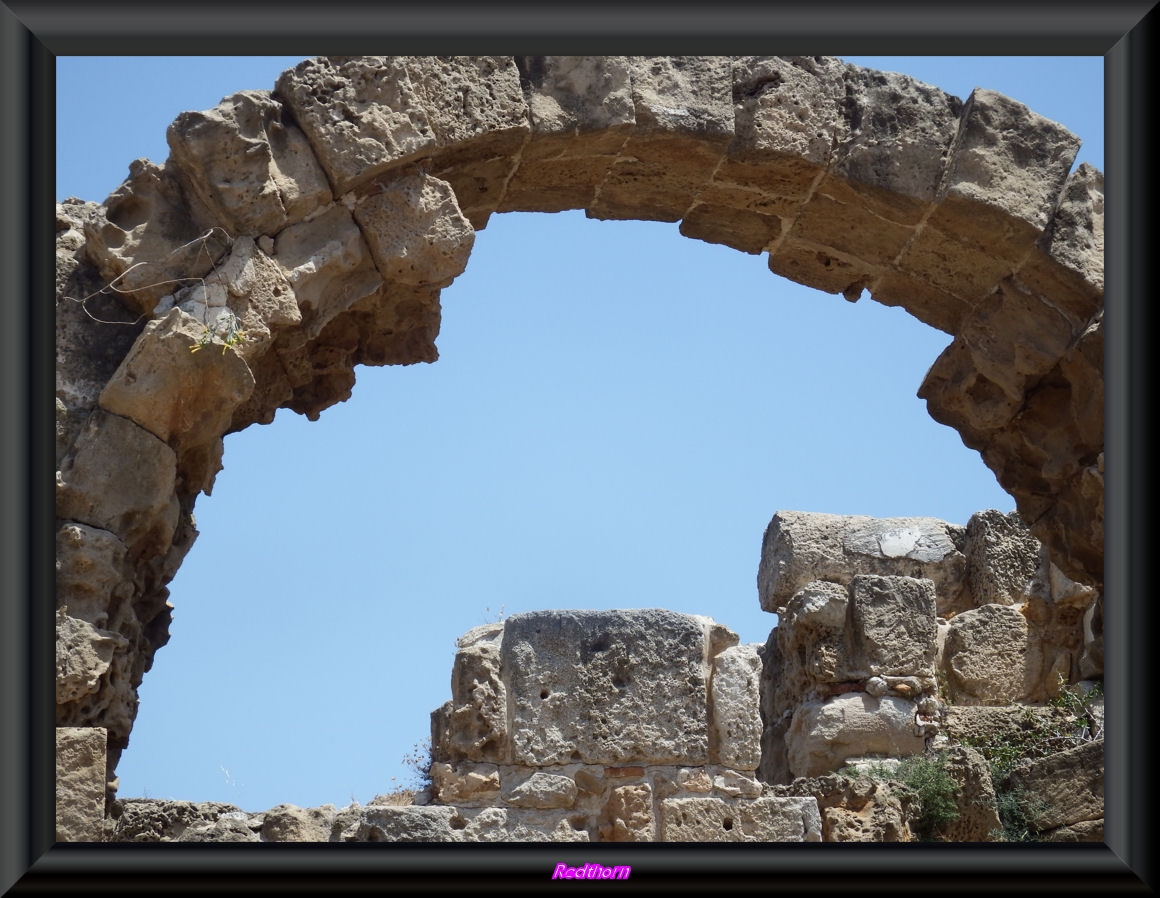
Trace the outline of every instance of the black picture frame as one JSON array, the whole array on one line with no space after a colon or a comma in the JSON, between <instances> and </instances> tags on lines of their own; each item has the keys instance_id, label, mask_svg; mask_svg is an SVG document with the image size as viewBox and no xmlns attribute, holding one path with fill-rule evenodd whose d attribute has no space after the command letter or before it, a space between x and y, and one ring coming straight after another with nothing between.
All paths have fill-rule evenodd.
<instances>
[{"instance_id":1,"label":"black picture frame","mask_svg":"<svg viewBox=\"0 0 1160 898\"><path fill-rule=\"evenodd\" d=\"M642 4L440 5L335 2L312 7L248 2L183 4L101 3L8 0L0 4L0 263L3 512L0 621L0 893L253 891L311 894L459 887L477 892L520 891L546 884L556 863L631 864L634 876L616 888L701 892L762 890L781 894L954 892L1151 893L1153 881L1148 796L1153 785L1144 745L1147 640L1152 631L1146 574L1149 393L1149 199L1155 194L1148 151L1156 94L1145 66L1159 44L1153 3L1058 4L1026 3L871 4L818 2L789 6L742 4L655 7ZM253 55L260 53L668 53L1102 55L1105 59L1106 131L1106 671L1106 842L1102 845L593 845L198 845L54 844L53 627L53 227L55 60L56 55Z\"/></svg>"}]
</instances>

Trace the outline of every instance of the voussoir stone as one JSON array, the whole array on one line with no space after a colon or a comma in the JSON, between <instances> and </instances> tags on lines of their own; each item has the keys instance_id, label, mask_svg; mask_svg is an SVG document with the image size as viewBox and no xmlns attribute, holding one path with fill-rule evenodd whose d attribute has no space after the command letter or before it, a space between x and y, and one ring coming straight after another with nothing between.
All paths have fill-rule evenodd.
<instances>
[{"instance_id":1,"label":"voussoir stone","mask_svg":"<svg viewBox=\"0 0 1160 898\"><path fill-rule=\"evenodd\" d=\"M212 110L180 113L166 133L173 163L185 185L199 196L221 225L235 236L273 234L332 199L329 184L305 136L285 112L285 107L267 91L250 90L231 94Z\"/></svg>"}]
</instances>

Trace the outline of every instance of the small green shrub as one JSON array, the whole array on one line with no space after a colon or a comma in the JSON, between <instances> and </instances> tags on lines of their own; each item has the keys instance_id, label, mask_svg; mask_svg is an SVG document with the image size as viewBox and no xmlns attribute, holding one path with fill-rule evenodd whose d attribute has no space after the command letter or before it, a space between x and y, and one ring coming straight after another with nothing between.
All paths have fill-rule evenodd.
<instances>
[{"instance_id":1,"label":"small green shrub","mask_svg":"<svg viewBox=\"0 0 1160 898\"><path fill-rule=\"evenodd\" d=\"M918 818L912 828L915 835L920 841L934 841L938 839L938 833L959 816L958 801L959 787L945 767L945 754L914 755L901 760L896 766L884 763L866 765L860 769L850 766L842 767L837 773L853 778L863 774L876 780L898 783L911 792L917 801L919 812Z\"/></svg>"}]
</instances>

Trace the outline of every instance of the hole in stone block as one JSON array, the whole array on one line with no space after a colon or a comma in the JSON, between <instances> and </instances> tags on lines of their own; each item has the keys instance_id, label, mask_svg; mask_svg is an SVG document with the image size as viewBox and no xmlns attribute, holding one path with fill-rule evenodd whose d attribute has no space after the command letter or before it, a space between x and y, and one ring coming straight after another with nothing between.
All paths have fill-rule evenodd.
<instances>
[{"instance_id":1,"label":"hole in stone block","mask_svg":"<svg viewBox=\"0 0 1160 898\"><path fill-rule=\"evenodd\" d=\"M727 817L722 821L722 825L724 830L728 831L732 830L733 826L733 820Z\"/></svg>"}]
</instances>

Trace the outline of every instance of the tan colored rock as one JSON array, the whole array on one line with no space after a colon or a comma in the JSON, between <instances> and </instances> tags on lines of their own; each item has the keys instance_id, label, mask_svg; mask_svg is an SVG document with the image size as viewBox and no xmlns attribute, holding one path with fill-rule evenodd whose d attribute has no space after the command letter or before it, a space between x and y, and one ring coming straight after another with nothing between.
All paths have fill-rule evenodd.
<instances>
[{"instance_id":1,"label":"tan colored rock","mask_svg":"<svg viewBox=\"0 0 1160 898\"><path fill-rule=\"evenodd\" d=\"M223 820L222 835L232 832L236 835L240 835L229 821L245 821L247 831L250 816L233 805L216 802L169 801L157 799L126 799L115 802L111 815L115 821L111 841L126 842L179 842L188 830L193 830L188 841L206 841L219 820ZM254 839L245 838L244 841L257 841L256 835Z\"/></svg>"},{"instance_id":2,"label":"tan colored rock","mask_svg":"<svg viewBox=\"0 0 1160 898\"><path fill-rule=\"evenodd\" d=\"M465 268L474 240L474 231L469 220L461 212L451 187L447 182L427 175L413 175L399 178L363 199L355 207L353 212L380 273L387 282L441 288L449 285Z\"/></svg>"},{"instance_id":3,"label":"tan colored rock","mask_svg":"<svg viewBox=\"0 0 1160 898\"><path fill-rule=\"evenodd\" d=\"M871 755L902 757L921 753L925 748L924 734L916 734L914 703L896 696L873 697L865 693L851 692L820 702L805 702L796 708L786 738L788 765L794 777L815 776L837 770L850 758Z\"/></svg>"},{"instance_id":4,"label":"tan colored rock","mask_svg":"<svg viewBox=\"0 0 1160 898\"><path fill-rule=\"evenodd\" d=\"M1031 826L1037 833L1104 819L1104 742L1100 738L1031 762L1015 770L1010 777L1010 784L1023 792L1024 806L1029 814Z\"/></svg>"},{"instance_id":5,"label":"tan colored rock","mask_svg":"<svg viewBox=\"0 0 1160 898\"><path fill-rule=\"evenodd\" d=\"M760 760L760 742L761 728L759 691L761 663L755 644L727 648L714 657L711 690L712 698L709 736L711 761L739 770L755 771Z\"/></svg>"},{"instance_id":6,"label":"tan colored rock","mask_svg":"<svg viewBox=\"0 0 1160 898\"><path fill-rule=\"evenodd\" d=\"M848 584L855 574L875 574L929 579L934 583L938 606L956 601L962 586L965 560L959 547L964 529L932 518L876 518L780 510L774 515L764 535L757 583L763 609L774 612L810 581L819 580Z\"/></svg>"},{"instance_id":7,"label":"tan colored rock","mask_svg":"<svg viewBox=\"0 0 1160 898\"><path fill-rule=\"evenodd\" d=\"M914 795L910 791L897 789L894 784L864 776L850 777L833 773L819 777L794 779L792 783L772 787L772 795L807 797L816 800L821 814L822 842L914 842L911 824L916 818L918 810Z\"/></svg>"},{"instance_id":8,"label":"tan colored rock","mask_svg":"<svg viewBox=\"0 0 1160 898\"><path fill-rule=\"evenodd\" d=\"M864 676L934 678L936 632L934 584L929 580L900 576L880 576L858 574L850 582L849 632L859 680ZM918 689L916 682L907 684L912 695Z\"/></svg>"},{"instance_id":9,"label":"tan colored rock","mask_svg":"<svg viewBox=\"0 0 1160 898\"><path fill-rule=\"evenodd\" d=\"M259 834L261 841L272 842L328 842L337 812L335 806L328 804L321 807L304 809L290 804L281 804L261 814L262 822Z\"/></svg>"},{"instance_id":10,"label":"tan colored rock","mask_svg":"<svg viewBox=\"0 0 1160 898\"><path fill-rule=\"evenodd\" d=\"M437 723L433 714L433 759L438 760L467 760L500 763L508 761L511 751L508 727L508 691L500 671L501 660L500 645L506 625L496 623L477 627L460 637L452 674L452 699L445 715L440 718L442 733L435 735Z\"/></svg>"},{"instance_id":11,"label":"tan colored rock","mask_svg":"<svg viewBox=\"0 0 1160 898\"><path fill-rule=\"evenodd\" d=\"M486 764L461 764L454 766L441 762L434 762L431 766L430 773L435 794L440 804L455 804L470 805L482 802L487 803L500 793L500 776L497 766Z\"/></svg>"},{"instance_id":12,"label":"tan colored rock","mask_svg":"<svg viewBox=\"0 0 1160 898\"><path fill-rule=\"evenodd\" d=\"M104 818L106 783L106 731L100 727L84 728L58 727L56 731L56 842L104 842Z\"/></svg>"},{"instance_id":13,"label":"tan colored rock","mask_svg":"<svg viewBox=\"0 0 1160 898\"><path fill-rule=\"evenodd\" d=\"M122 541L130 557L164 550L171 542L178 523L179 507L175 494L176 458L173 450L158 438L128 419L98 410L92 416L57 475L57 517L109 531Z\"/></svg>"},{"instance_id":14,"label":"tan colored rock","mask_svg":"<svg viewBox=\"0 0 1160 898\"><path fill-rule=\"evenodd\" d=\"M752 801L738 801L707 797L669 798L660 804L660 841L679 842L821 842L822 823L816 799L810 798L766 796Z\"/></svg>"},{"instance_id":15,"label":"tan colored rock","mask_svg":"<svg viewBox=\"0 0 1160 898\"><path fill-rule=\"evenodd\" d=\"M989 765L980 753L972 748L961 746L953 746L945 750L941 757L945 770L955 781L958 787L956 798L958 814L957 818L939 829L934 835L942 841L955 842L984 842L997 841L1002 827Z\"/></svg>"},{"instance_id":16,"label":"tan colored rock","mask_svg":"<svg viewBox=\"0 0 1160 898\"><path fill-rule=\"evenodd\" d=\"M169 127L166 137L171 151L170 164L175 166L184 184L196 193L221 226L234 236L274 234L332 200L329 184L303 133L269 91L244 91L225 97L217 107L206 111L181 113Z\"/></svg>"},{"instance_id":17,"label":"tan colored rock","mask_svg":"<svg viewBox=\"0 0 1160 898\"><path fill-rule=\"evenodd\" d=\"M1018 608L1003 605L989 604L955 616L951 621L944 649L942 667L947 677L951 701L955 704L1007 705L1021 700L1033 692L1039 680L1041 660L1029 638L1028 620Z\"/></svg>"},{"instance_id":18,"label":"tan colored rock","mask_svg":"<svg viewBox=\"0 0 1160 898\"><path fill-rule=\"evenodd\" d=\"M571 808L576 801L578 790L575 781L568 776L537 771L528 777L509 787L505 787L503 801L511 807L543 809Z\"/></svg>"},{"instance_id":19,"label":"tan colored rock","mask_svg":"<svg viewBox=\"0 0 1160 898\"><path fill-rule=\"evenodd\" d=\"M109 608L114 598L126 598L132 591L131 584L126 583L126 548L116 535L108 531L69 521L59 528L56 538L56 594L58 607L66 609L69 616L100 628L108 622Z\"/></svg>"},{"instance_id":20,"label":"tan colored rock","mask_svg":"<svg viewBox=\"0 0 1160 898\"><path fill-rule=\"evenodd\" d=\"M624 611L556 611L516 614L505 620L501 650L501 674L508 687L514 762L528 766L578 762L614 765L643 760L656 764L679 763L690 765L706 762L709 753L707 635L701 619L659 609Z\"/></svg>"},{"instance_id":21,"label":"tan colored rock","mask_svg":"<svg viewBox=\"0 0 1160 898\"><path fill-rule=\"evenodd\" d=\"M599 828L599 840L615 842L654 841L653 795L651 785L644 783L615 787L612 791L602 810Z\"/></svg>"},{"instance_id":22,"label":"tan colored rock","mask_svg":"<svg viewBox=\"0 0 1160 898\"><path fill-rule=\"evenodd\" d=\"M1005 515L995 509L975 513L967 523L966 574L969 581L972 607L990 604L1011 605L1024 602L1033 590L1033 582L1040 563L1040 545L1016 511Z\"/></svg>"},{"instance_id":23,"label":"tan colored rock","mask_svg":"<svg viewBox=\"0 0 1160 898\"><path fill-rule=\"evenodd\" d=\"M365 806L353 805L339 811L335 817L329 838L329 842L459 842L464 840L462 834L466 821L456 808L445 806L387 806L377 805Z\"/></svg>"},{"instance_id":24,"label":"tan colored rock","mask_svg":"<svg viewBox=\"0 0 1160 898\"><path fill-rule=\"evenodd\" d=\"M249 397L256 383L248 366L231 345L210 343L195 352L205 335L205 326L181 310L173 309L163 318L149 323L100 396L101 407L112 414L131 420L171 446L177 458L177 475L184 480L187 490L210 492L222 458L221 435L226 431L237 406Z\"/></svg>"},{"instance_id":25,"label":"tan colored rock","mask_svg":"<svg viewBox=\"0 0 1160 898\"><path fill-rule=\"evenodd\" d=\"M115 651L127 648L127 640L115 633L100 629L84 621L73 619L61 608L56 615L56 701L58 705L76 701L98 691L102 679L109 669Z\"/></svg>"},{"instance_id":26,"label":"tan colored rock","mask_svg":"<svg viewBox=\"0 0 1160 898\"><path fill-rule=\"evenodd\" d=\"M103 214L84 223L86 255L107 283L139 313L149 314L161 297L208 274L229 245L230 235L202 207L192 208L171 171L146 159L131 162L127 180L105 200Z\"/></svg>"},{"instance_id":27,"label":"tan colored rock","mask_svg":"<svg viewBox=\"0 0 1160 898\"><path fill-rule=\"evenodd\" d=\"M570 819L559 812L494 808L486 808L478 811L467 810L463 812L462 840L468 842L590 842L589 833L583 827L577 828Z\"/></svg>"}]
</instances>

